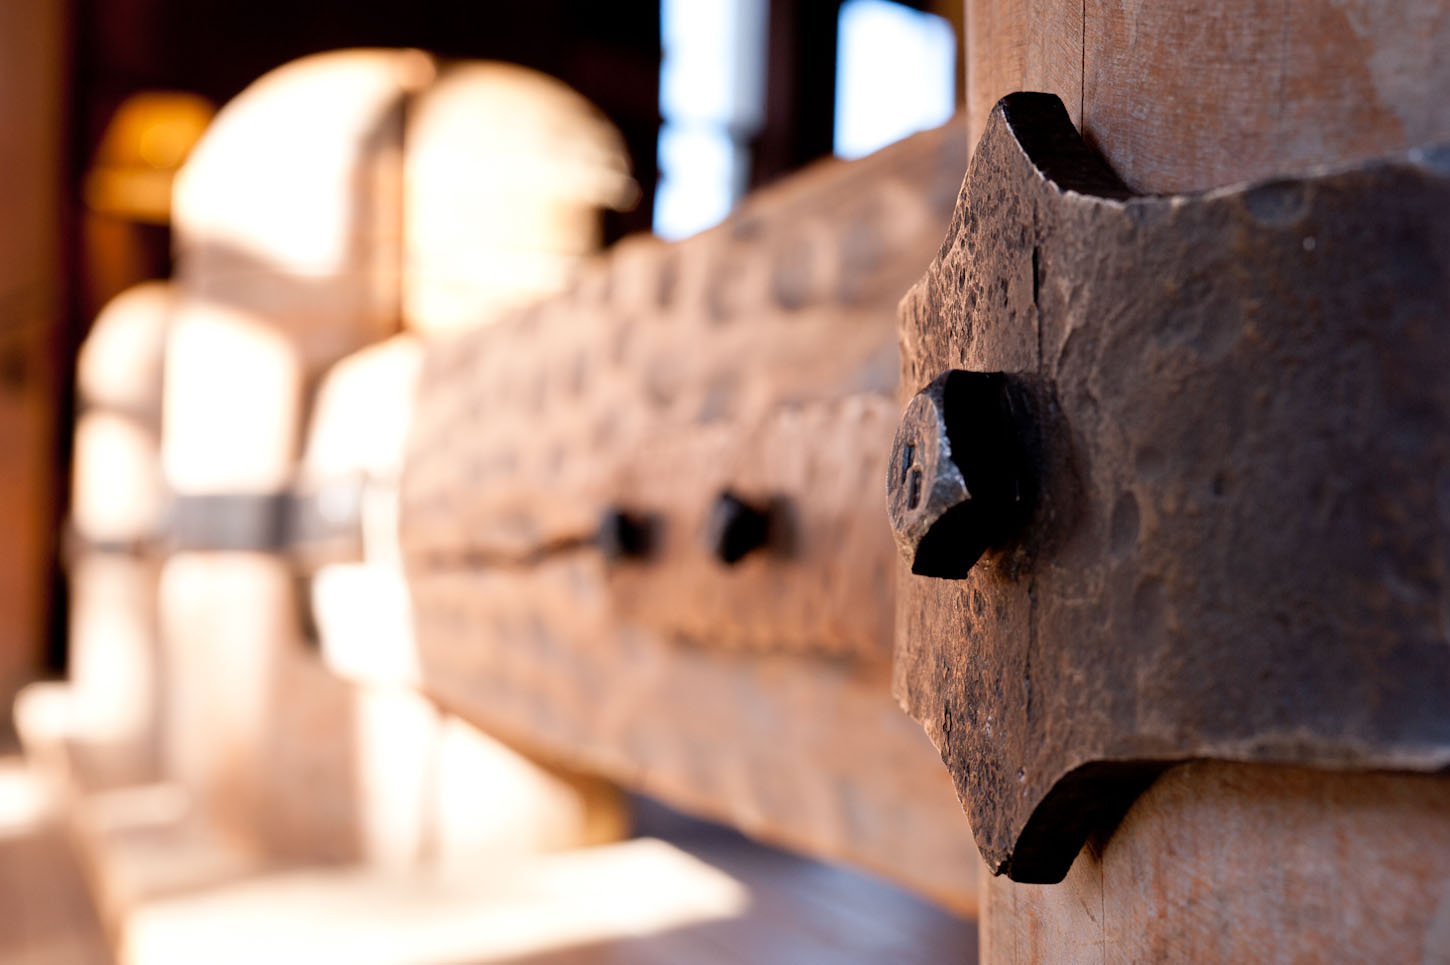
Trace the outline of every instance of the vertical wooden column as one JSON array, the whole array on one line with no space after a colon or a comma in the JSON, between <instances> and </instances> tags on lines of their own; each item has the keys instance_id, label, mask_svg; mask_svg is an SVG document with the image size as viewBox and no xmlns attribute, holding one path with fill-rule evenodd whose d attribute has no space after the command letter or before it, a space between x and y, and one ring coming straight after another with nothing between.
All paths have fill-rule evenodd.
<instances>
[{"instance_id":1,"label":"vertical wooden column","mask_svg":"<svg viewBox=\"0 0 1450 965\"><path fill-rule=\"evenodd\" d=\"M47 0L9 0L0 7L0 527L6 535L0 543L0 702L7 707L14 690L41 667L43 656L57 488L54 459L60 294L59 230L61 221L59 187L62 159L64 5Z\"/></svg>"},{"instance_id":2,"label":"vertical wooden column","mask_svg":"<svg viewBox=\"0 0 1450 965\"><path fill-rule=\"evenodd\" d=\"M419 51L351 50L314 55L270 71L224 107L177 176L173 198L180 299L169 333L161 456L169 488L181 499L219 497L239 513L210 515L228 531L206 536L165 560L158 601L167 676L167 766L223 829L265 854L302 860L355 858L359 841L352 693L308 651L302 617L304 604L290 560L256 530L276 523L263 508L293 483L311 379L337 359L396 330L398 325L403 104L411 92L432 81L433 62Z\"/></svg>"},{"instance_id":3,"label":"vertical wooden column","mask_svg":"<svg viewBox=\"0 0 1450 965\"><path fill-rule=\"evenodd\" d=\"M1119 826L1085 848L1065 881L1046 887L990 878L983 900L982 961L1446 960L1450 948L1450 778L1340 773L1200 761L1169 771L1137 801ZM1184 192L1357 161L1450 137L1450 2L1439 0L1270 3L1265 0L966 0L969 133L974 145L997 98L1016 89L1058 93L1087 139L1131 186L1147 192Z\"/></svg>"},{"instance_id":4,"label":"vertical wooden column","mask_svg":"<svg viewBox=\"0 0 1450 965\"><path fill-rule=\"evenodd\" d=\"M166 493L160 465L161 398L164 346L173 303L173 288L166 282L154 281L135 286L114 298L97 317L78 355L76 380L79 411L74 432L68 557L69 603L70 742L73 755L85 748L85 766L106 784L153 779L158 765L160 701L156 603L158 568L152 548L164 526Z\"/></svg>"},{"instance_id":5,"label":"vertical wooden column","mask_svg":"<svg viewBox=\"0 0 1450 965\"><path fill-rule=\"evenodd\" d=\"M1350 163L1450 137L1450 59L1443 54L1450 42L1450 5L1440 0L1305 0L1291 4L1266 0L966 0L968 116L970 142L975 144L997 99L1018 89L1057 93L1086 137L1132 188L1149 193L1199 191L1241 181L1301 172L1318 165Z\"/></svg>"},{"instance_id":6,"label":"vertical wooden column","mask_svg":"<svg viewBox=\"0 0 1450 965\"><path fill-rule=\"evenodd\" d=\"M425 698L398 538L398 487L424 349L420 338L406 333L347 357L329 370L314 395L306 447L298 471L299 487L310 494L355 494L360 546L334 541L342 551L332 558L319 554L320 565L311 574L311 608L325 665L348 683L354 706L352 734L360 857L383 866L458 869L559 848L588 846L619 839L628 831L628 810L620 793L605 782L527 758Z\"/></svg>"}]
</instances>

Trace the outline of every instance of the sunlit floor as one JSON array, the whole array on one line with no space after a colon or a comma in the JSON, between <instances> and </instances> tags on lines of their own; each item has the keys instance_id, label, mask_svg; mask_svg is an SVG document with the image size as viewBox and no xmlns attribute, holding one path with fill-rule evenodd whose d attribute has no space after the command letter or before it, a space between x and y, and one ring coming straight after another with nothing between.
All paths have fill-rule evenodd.
<instances>
[{"instance_id":1,"label":"sunlit floor","mask_svg":"<svg viewBox=\"0 0 1450 965\"><path fill-rule=\"evenodd\" d=\"M127 961L145 965L235 962L454 965L490 962L571 965L590 963L969 962L975 960L975 927L876 879L753 844L729 830L694 821L642 800L638 808L639 837L620 844L550 855L446 879L355 869L312 869L264 874L147 903L128 919L124 942ZM108 961L104 938L65 836L43 792L17 756L0 757L0 961L25 965L88 965Z\"/></svg>"},{"instance_id":2,"label":"sunlit floor","mask_svg":"<svg viewBox=\"0 0 1450 965\"><path fill-rule=\"evenodd\" d=\"M0 753L0 961L12 965L93 965L109 961L105 940L67 839L39 782L29 773L21 759L14 752Z\"/></svg>"}]
</instances>

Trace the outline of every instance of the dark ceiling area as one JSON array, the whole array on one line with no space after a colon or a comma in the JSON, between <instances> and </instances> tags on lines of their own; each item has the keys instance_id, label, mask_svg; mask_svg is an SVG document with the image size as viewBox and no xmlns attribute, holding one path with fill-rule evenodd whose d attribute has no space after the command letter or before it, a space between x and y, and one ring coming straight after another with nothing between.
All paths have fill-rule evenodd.
<instances>
[{"instance_id":1,"label":"dark ceiling area","mask_svg":"<svg viewBox=\"0 0 1450 965\"><path fill-rule=\"evenodd\" d=\"M75 0L73 176L79 180L113 111L127 96L143 89L172 89L200 93L221 106L266 71L313 52L360 46L417 47L447 58L497 59L521 64L555 76L590 98L623 132L644 191L642 203L607 227L611 236L650 228L659 114L660 23L658 2L647 0L535 0L500 2L477 0L303 0Z\"/></svg>"}]
</instances>

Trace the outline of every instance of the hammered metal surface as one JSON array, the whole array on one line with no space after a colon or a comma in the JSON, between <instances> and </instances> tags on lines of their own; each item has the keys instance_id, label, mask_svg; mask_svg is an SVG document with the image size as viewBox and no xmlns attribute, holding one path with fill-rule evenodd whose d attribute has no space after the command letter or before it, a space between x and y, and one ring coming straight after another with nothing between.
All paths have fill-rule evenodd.
<instances>
[{"instance_id":1,"label":"hammered metal surface","mask_svg":"<svg viewBox=\"0 0 1450 965\"><path fill-rule=\"evenodd\" d=\"M1029 388L1042 446L1034 469L1041 494L1025 532L987 554L962 581L899 574L894 690L943 754L990 869L1021 881L1060 881L1091 831L1108 828L1162 767L1189 758L1298 763L1329 768L1439 770L1450 764L1450 318L1450 153L1428 150L1347 170L1190 196L1134 197L1083 144L1055 96L1019 93L1001 101L972 160L950 231L936 261L901 306L902 390L910 394L947 369L1007 372Z\"/></svg>"}]
</instances>

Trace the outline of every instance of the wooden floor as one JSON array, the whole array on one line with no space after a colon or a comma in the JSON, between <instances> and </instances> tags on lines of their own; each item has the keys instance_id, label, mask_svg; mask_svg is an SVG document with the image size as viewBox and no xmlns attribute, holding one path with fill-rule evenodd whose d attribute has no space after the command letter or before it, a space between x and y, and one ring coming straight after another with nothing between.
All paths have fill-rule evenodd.
<instances>
[{"instance_id":1,"label":"wooden floor","mask_svg":"<svg viewBox=\"0 0 1450 965\"><path fill-rule=\"evenodd\" d=\"M127 955L139 965L242 965L324 961L360 965L635 965L751 965L833 963L917 965L976 961L975 926L880 881L751 843L731 831L680 817L647 805L636 837L629 842L539 855L519 864L472 868L442 877L351 868L284 869L148 903L127 918Z\"/></svg>"},{"instance_id":2,"label":"wooden floor","mask_svg":"<svg viewBox=\"0 0 1450 965\"><path fill-rule=\"evenodd\" d=\"M14 752L0 754L0 961L9 965L104 965L112 960L77 863L52 807L20 758Z\"/></svg>"},{"instance_id":3,"label":"wooden floor","mask_svg":"<svg viewBox=\"0 0 1450 965\"><path fill-rule=\"evenodd\" d=\"M637 831L665 840L747 885L750 901L738 917L704 923L641 938L564 949L510 960L510 965L742 965L746 963L788 963L794 965L821 963L891 963L895 965L941 965L977 962L977 930L975 924L941 910L893 886L860 873L758 845L725 828L693 820L642 800L637 809Z\"/></svg>"},{"instance_id":4,"label":"wooden floor","mask_svg":"<svg viewBox=\"0 0 1450 965\"><path fill-rule=\"evenodd\" d=\"M249 935L270 932L265 959L271 965L322 961L454 965L559 965L779 963L975 963L976 926L871 877L755 844L730 830L684 817L643 800L637 810L641 845L664 848L712 876L707 889L727 888L729 910L664 927L636 927L634 905L649 902L649 884L630 894L627 878L601 865L609 853L562 876L574 882L551 902L558 925L536 928L528 953L434 956L405 954L413 935L419 948L440 947L439 936L463 921L500 923L507 932L545 906L540 895L550 887L543 877L487 885L473 911L455 901L440 915L429 897L408 885L326 869L252 881L166 902L137 919L150 927L150 938L133 948L143 965L195 962L199 944L210 947L209 961L230 961ZM50 805L18 756L0 752L0 963L7 965L104 965L112 960L74 855ZM663 853L623 849L619 853L659 857ZM377 934L388 952L366 936ZM497 947L491 939L475 948Z\"/></svg>"}]
</instances>

